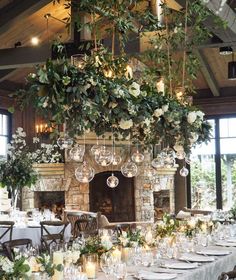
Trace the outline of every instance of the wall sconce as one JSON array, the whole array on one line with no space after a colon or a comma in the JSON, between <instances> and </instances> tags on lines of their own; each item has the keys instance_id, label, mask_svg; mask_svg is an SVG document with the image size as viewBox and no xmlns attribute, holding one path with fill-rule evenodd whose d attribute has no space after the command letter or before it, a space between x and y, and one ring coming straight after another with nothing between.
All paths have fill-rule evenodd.
<instances>
[{"instance_id":1,"label":"wall sconce","mask_svg":"<svg viewBox=\"0 0 236 280\"><path fill-rule=\"evenodd\" d=\"M46 124L42 124L42 123L40 124L36 124L35 129L37 135L46 135L52 132L53 130L53 128L52 127L48 127L48 125Z\"/></svg>"}]
</instances>

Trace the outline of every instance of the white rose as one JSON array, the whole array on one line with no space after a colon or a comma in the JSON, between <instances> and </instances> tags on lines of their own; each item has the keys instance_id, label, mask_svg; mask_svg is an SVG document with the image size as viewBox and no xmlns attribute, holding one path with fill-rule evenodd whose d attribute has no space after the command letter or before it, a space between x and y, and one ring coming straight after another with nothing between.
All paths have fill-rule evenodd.
<instances>
[{"instance_id":1,"label":"white rose","mask_svg":"<svg viewBox=\"0 0 236 280\"><path fill-rule=\"evenodd\" d=\"M129 90L130 94L134 96L134 97L138 97L140 94L140 85L138 83L134 82L133 82L129 88Z\"/></svg>"},{"instance_id":2,"label":"white rose","mask_svg":"<svg viewBox=\"0 0 236 280\"><path fill-rule=\"evenodd\" d=\"M161 109L156 109L154 112L154 116L157 117L161 117L159 116L163 115L164 111Z\"/></svg>"},{"instance_id":3,"label":"white rose","mask_svg":"<svg viewBox=\"0 0 236 280\"><path fill-rule=\"evenodd\" d=\"M205 114L201 111L197 111L196 114L202 121Z\"/></svg>"},{"instance_id":4,"label":"white rose","mask_svg":"<svg viewBox=\"0 0 236 280\"><path fill-rule=\"evenodd\" d=\"M162 108L163 112L167 112L169 108L169 105L167 104L165 105L163 105Z\"/></svg>"},{"instance_id":5,"label":"white rose","mask_svg":"<svg viewBox=\"0 0 236 280\"><path fill-rule=\"evenodd\" d=\"M189 139L192 144L196 142L198 139L198 134L194 133L191 133L191 138Z\"/></svg>"},{"instance_id":6,"label":"white rose","mask_svg":"<svg viewBox=\"0 0 236 280\"><path fill-rule=\"evenodd\" d=\"M187 117L188 124L189 122L190 124L194 123L197 117L197 116L196 112L190 112Z\"/></svg>"},{"instance_id":7,"label":"white rose","mask_svg":"<svg viewBox=\"0 0 236 280\"><path fill-rule=\"evenodd\" d=\"M133 122L132 119L128 120L124 120L122 119L119 123L119 127L124 130L129 129L133 126Z\"/></svg>"}]
</instances>

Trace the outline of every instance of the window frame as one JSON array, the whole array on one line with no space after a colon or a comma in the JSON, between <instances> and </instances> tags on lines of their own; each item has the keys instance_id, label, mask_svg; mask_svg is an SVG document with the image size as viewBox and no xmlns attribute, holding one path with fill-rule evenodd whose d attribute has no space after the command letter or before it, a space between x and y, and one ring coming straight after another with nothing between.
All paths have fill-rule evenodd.
<instances>
[{"instance_id":1,"label":"window frame","mask_svg":"<svg viewBox=\"0 0 236 280\"><path fill-rule=\"evenodd\" d=\"M7 121L8 119L7 124L8 129L7 132L7 142L9 143L11 141L12 137L12 115L8 110L4 109L1 109L0 107L0 114L2 115L6 115L7 117Z\"/></svg>"},{"instance_id":2,"label":"window frame","mask_svg":"<svg viewBox=\"0 0 236 280\"><path fill-rule=\"evenodd\" d=\"M223 114L221 115L210 115L206 116L206 119L214 119L215 123L215 133L214 137L215 141L215 173L216 191L215 196L216 194L216 208L218 209L222 209L223 207L222 183L221 163L221 159L220 140L221 140L220 135L220 119L223 119L236 118L236 114ZM191 209L192 204L191 187L191 165L188 165L189 174L187 177L187 207Z\"/></svg>"}]
</instances>

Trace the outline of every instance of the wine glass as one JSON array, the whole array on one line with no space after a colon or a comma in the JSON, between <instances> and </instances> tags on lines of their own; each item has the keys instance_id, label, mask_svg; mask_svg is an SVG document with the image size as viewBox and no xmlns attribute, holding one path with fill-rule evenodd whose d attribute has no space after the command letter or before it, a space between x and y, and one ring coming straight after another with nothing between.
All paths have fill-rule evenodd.
<instances>
[{"instance_id":1,"label":"wine glass","mask_svg":"<svg viewBox=\"0 0 236 280\"><path fill-rule=\"evenodd\" d=\"M114 274L116 278L122 280L126 278L127 274L127 270L126 263L119 262L121 263L116 263L114 267Z\"/></svg>"},{"instance_id":2,"label":"wine glass","mask_svg":"<svg viewBox=\"0 0 236 280\"><path fill-rule=\"evenodd\" d=\"M113 270L113 259L111 255L107 253L106 253L102 255L100 259L100 266L102 270L105 274L105 276L108 280L108 275L111 275Z\"/></svg>"}]
</instances>

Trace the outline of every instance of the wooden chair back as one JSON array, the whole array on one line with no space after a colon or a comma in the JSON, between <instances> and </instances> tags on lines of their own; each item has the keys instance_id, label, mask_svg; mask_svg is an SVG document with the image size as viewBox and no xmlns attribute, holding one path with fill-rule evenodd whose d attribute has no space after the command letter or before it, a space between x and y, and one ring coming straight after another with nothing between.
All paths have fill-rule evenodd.
<instances>
[{"instance_id":1,"label":"wooden chair back","mask_svg":"<svg viewBox=\"0 0 236 280\"><path fill-rule=\"evenodd\" d=\"M13 240L7 241L3 243L3 247L5 250L8 257L11 261L14 261L15 257L15 255L14 248L18 248L23 246L27 248L28 250L32 245L32 240L30 239L15 239L17 240Z\"/></svg>"},{"instance_id":2,"label":"wooden chair back","mask_svg":"<svg viewBox=\"0 0 236 280\"><path fill-rule=\"evenodd\" d=\"M0 237L0 244L4 243L2 242L3 238L7 236L8 234L9 236L8 240L11 241L12 239L12 235L14 223L13 221L0 221L0 230L1 228Z\"/></svg>"},{"instance_id":3,"label":"wooden chair back","mask_svg":"<svg viewBox=\"0 0 236 280\"><path fill-rule=\"evenodd\" d=\"M47 251L49 254L51 245L55 244L55 245L63 242L65 230L68 224L68 222L56 221L42 221L41 223L40 221L41 229L41 243L42 249ZM56 233L51 231L54 231L56 228Z\"/></svg>"}]
</instances>

